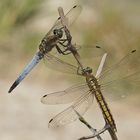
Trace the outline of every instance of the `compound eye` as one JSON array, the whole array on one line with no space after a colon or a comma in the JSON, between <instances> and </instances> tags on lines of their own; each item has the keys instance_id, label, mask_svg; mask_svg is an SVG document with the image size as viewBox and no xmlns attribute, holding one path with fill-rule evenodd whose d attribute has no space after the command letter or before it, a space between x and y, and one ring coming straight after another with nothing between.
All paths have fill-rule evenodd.
<instances>
[{"instance_id":1,"label":"compound eye","mask_svg":"<svg viewBox=\"0 0 140 140\"><path fill-rule=\"evenodd\" d=\"M56 36L57 33L57 30L55 29L54 28L53 32Z\"/></svg>"}]
</instances>

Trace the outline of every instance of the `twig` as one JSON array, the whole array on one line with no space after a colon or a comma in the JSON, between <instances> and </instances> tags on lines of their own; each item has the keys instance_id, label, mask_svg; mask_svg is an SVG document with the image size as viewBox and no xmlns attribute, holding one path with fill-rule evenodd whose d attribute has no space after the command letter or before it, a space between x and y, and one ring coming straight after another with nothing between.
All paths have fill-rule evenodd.
<instances>
[{"instance_id":1,"label":"twig","mask_svg":"<svg viewBox=\"0 0 140 140\"><path fill-rule=\"evenodd\" d=\"M78 140L82 140L89 139L97 137L108 129L109 128L104 127L104 128L100 130L95 132L94 135L86 136L87 137L82 137ZM101 140L102 140L102 139L101 138Z\"/></svg>"},{"instance_id":2,"label":"twig","mask_svg":"<svg viewBox=\"0 0 140 140\"><path fill-rule=\"evenodd\" d=\"M80 56L76 49L71 43L72 37L69 30L68 29L67 23L64 14L63 9L64 8L60 7L58 9L59 14L61 18L62 25L63 25L66 36L68 41L68 45L67 46L68 48L71 52L75 58L80 68L84 69L82 64L80 60Z\"/></svg>"},{"instance_id":3,"label":"twig","mask_svg":"<svg viewBox=\"0 0 140 140\"><path fill-rule=\"evenodd\" d=\"M92 133L93 131L93 135L87 136L82 137L77 140L82 140L94 138L96 137L98 140L103 140L100 135L101 134L108 130L108 131L111 136L112 140L117 140L117 136L116 135L109 125L104 125L106 126L102 129L98 131L91 126L78 112L74 109L75 113L79 116L79 120L88 127L91 131Z\"/></svg>"},{"instance_id":4,"label":"twig","mask_svg":"<svg viewBox=\"0 0 140 140\"><path fill-rule=\"evenodd\" d=\"M91 131L92 133L93 131L94 137L97 137L98 140L103 140L99 134L98 135L96 129L92 128L92 127L80 114L74 109L75 112L78 116L80 121L86 125ZM83 137L78 140L82 140L83 138L87 138L85 137ZM92 134L92 136L93 136L93 135ZM97 136L95 136L95 135L96 135Z\"/></svg>"}]
</instances>

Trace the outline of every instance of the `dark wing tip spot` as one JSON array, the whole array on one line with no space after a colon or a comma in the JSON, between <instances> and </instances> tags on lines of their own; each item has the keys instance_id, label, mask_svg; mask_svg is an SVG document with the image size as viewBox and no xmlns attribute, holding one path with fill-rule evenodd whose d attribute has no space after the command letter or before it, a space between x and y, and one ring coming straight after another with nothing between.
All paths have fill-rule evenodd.
<instances>
[{"instance_id":1,"label":"dark wing tip spot","mask_svg":"<svg viewBox=\"0 0 140 140\"><path fill-rule=\"evenodd\" d=\"M46 95L42 96L44 97L48 96Z\"/></svg>"},{"instance_id":2,"label":"dark wing tip spot","mask_svg":"<svg viewBox=\"0 0 140 140\"><path fill-rule=\"evenodd\" d=\"M136 50L132 50L131 53L137 52L136 51Z\"/></svg>"},{"instance_id":3,"label":"dark wing tip spot","mask_svg":"<svg viewBox=\"0 0 140 140\"><path fill-rule=\"evenodd\" d=\"M78 6L76 5L74 6L72 7L75 8Z\"/></svg>"},{"instance_id":4,"label":"dark wing tip spot","mask_svg":"<svg viewBox=\"0 0 140 140\"><path fill-rule=\"evenodd\" d=\"M52 119L48 122L50 123L54 120Z\"/></svg>"},{"instance_id":5,"label":"dark wing tip spot","mask_svg":"<svg viewBox=\"0 0 140 140\"><path fill-rule=\"evenodd\" d=\"M96 45L96 48L101 48L101 47Z\"/></svg>"}]
</instances>

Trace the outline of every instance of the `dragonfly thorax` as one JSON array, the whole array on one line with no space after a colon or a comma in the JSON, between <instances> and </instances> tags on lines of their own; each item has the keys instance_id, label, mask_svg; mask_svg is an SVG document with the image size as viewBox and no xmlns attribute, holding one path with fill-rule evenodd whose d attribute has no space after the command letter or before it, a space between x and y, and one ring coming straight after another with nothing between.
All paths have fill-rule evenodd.
<instances>
[{"instance_id":1,"label":"dragonfly thorax","mask_svg":"<svg viewBox=\"0 0 140 140\"><path fill-rule=\"evenodd\" d=\"M54 29L53 32L54 35L48 36L47 37L45 36L42 40L40 46L39 44L39 49L40 51L43 55L49 52L55 47L58 42L61 37L62 39L63 33L62 29Z\"/></svg>"},{"instance_id":2,"label":"dragonfly thorax","mask_svg":"<svg viewBox=\"0 0 140 140\"><path fill-rule=\"evenodd\" d=\"M59 39L60 38L56 35L53 35L46 38L46 37L43 38L40 45L39 44L39 49L40 51L43 55L51 51L56 45Z\"/></svg>"},{"instance_id":3,"label":"dragonfly thorax","mask_svg":"<svg viewBox=\"0 0 140 140\"><path fill-rule=\"evenodd\" d=\"M100 85L98 83L97 79L95 77L91 76L91 77L86 78L87 84L88 82L88 87L92 90L100 90Z\"/></svg>"},{"instance_id":4,"label":"dragonfly thorax","mask_svg":"<svg viewBox=\"0 0 140 140\"><path fill-rule=\"evenodd\" d=\"M88 67L87 67L83 69L82 70L82 74L85 75L93 73L92 72L92 68Z\"/></svg>"}]
</instances>

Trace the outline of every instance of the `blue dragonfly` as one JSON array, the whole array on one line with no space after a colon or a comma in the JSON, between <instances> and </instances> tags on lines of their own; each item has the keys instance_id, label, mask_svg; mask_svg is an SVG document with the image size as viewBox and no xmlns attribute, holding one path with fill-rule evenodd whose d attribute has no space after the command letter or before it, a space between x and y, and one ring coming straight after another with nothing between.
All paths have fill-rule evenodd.
<instances>
[{"instance_id":1,"label":"blue dragonfly","mask_svg":"<svg viewBox=\"0 0 140 140\"><path fill-rule=\"evenodd\" d=\"M63 24L62 26L60 16L56 21L52 28L50 30L41 41L41 42L39 46L39 51L35 54L30 62L26 66L21 73L17 78L10 88L8 92L11 93L13 89L17 87L17 86L29 73L40 61L40 60L44 59L44 57L48 52L52 51L55 47L58 52L59 53L64 55L69 53L67 49L66 48L67 39L65 38L65 34L63 28ZM67 24L69 28L77 18L79 15L82 9L80 5L77 5L70 9L70 10L65 16L66 20L67 18Z\"/></svg>"}]
</instances>

